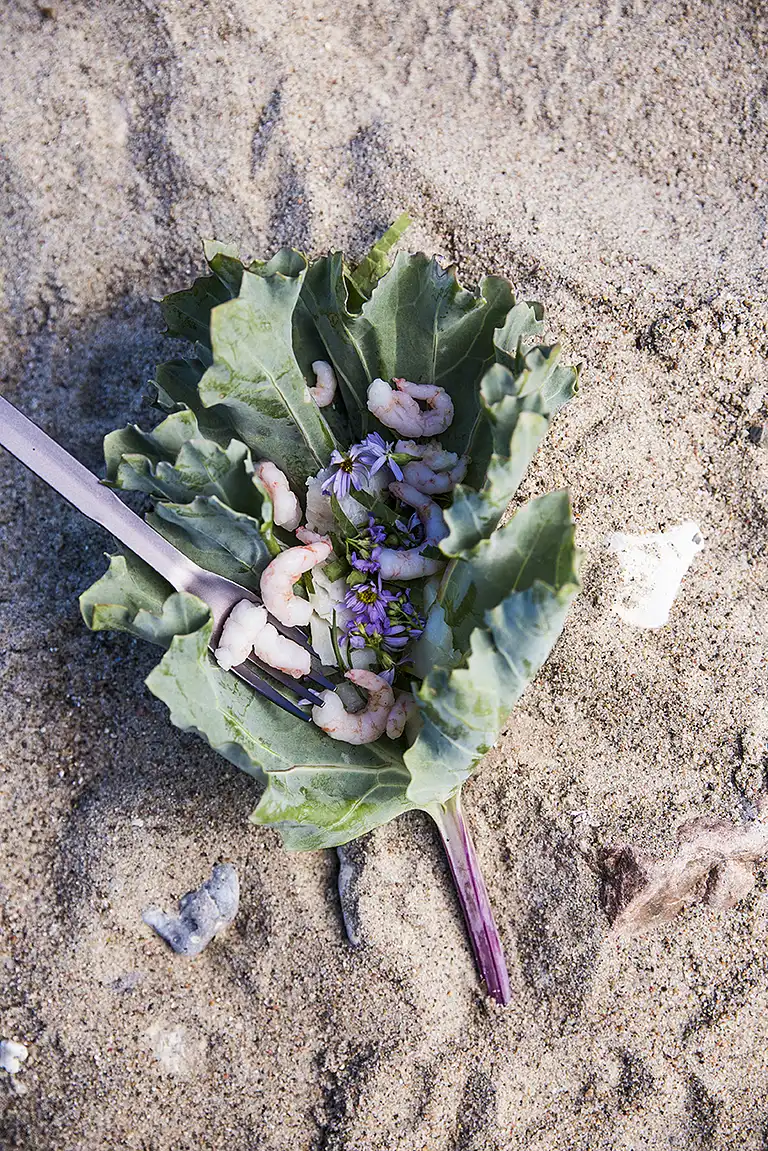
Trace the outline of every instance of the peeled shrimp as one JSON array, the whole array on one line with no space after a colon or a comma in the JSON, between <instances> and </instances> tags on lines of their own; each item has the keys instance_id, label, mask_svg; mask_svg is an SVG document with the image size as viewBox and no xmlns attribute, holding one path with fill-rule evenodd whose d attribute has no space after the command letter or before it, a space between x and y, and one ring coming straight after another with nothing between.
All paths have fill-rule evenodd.
<instances>
[{"instance_id":1,"label":"peeled shrimp","mask_svg":"<svg viewBox=\"0 0 768 1151\"><path fill-rule=\"evenodd\" d=\"M305 526L300 526L295 529L295 536L304 544L311 544L323 541L326 537L324 535L312 530Z\"/></svg>"},{"instance_id":2,"label":"peeled shrimp","mask_svg":"<svg viewBox=\"0 0 768 1151\"><path fill-rule=\"evenodd\" d=\"M424 556L419 548L398 550L380 547L375 554L379 563L381 578L385 580L410 580L434 575L443 568L444 562L436 559Z\"/></svg>"},{"instance_id":3,"label":"peeled shrimp","mask_svg":"<svg viewBox=\"0 0 768 1151\"><path fill-rule=\"evenodd\" d=\"M253 644L253 654L264 663L297 679L309 674L311 667L311 656L308 650L283 635L271 624L267 622L267 611L263 607L258 610L263 612L264 624L260 632L255 636Z\"/></svg>"},{"instance_id":4,"label":"peeled shrimp","mask_svg":"<svg viewBox=\"0 0 768 1151\"><path fill-rule=\"evenodd\" d=\"M444 432L452 422L454 413L453 403L446 390L437 386L412 383L401 378L395 378L396 390L392 390L387 382L376 378L369 386L367 396L367 407L381 423L397 432L400 436L419 437L432 436ZM420 408L418 401L425 402L428 406L426 411Z\"/></svg>"},{"instance_id":5,"label":"peeled shrimp","mask_svg":"<svg viewBox=\"0 0 768 1151\"><path fill-rule=\"evenodd\" d=\"M459 458L456 453L446 451L437 440L431 440L426 443L418 444L412 440L397 440L394 452L408 454L425 463L433 470L437 472L443 472L449 470L458 462Z\"/></svg>"},{"instance_id":6,"label":"peeled shrimp","mask_svg":"<svg viewBox=\"0 0 768 1151\"><path fill-rule=\"evenodd\" d=\"M266 613L263 607L244 599L236 603L226 620L214 654L217 661L225 671L244 662L248 657L253 647L253 641L266 621Z\"/></svg>"},{"instance_id":7,"label":"peeled shrimp","mask_svg":"<svg viewBox=\"0 0 768 1151\"><path fill-rule=\"evenodd\" d=\"M402 470L405 481L421 493L429 495L438 494L444 494L452 491L456 485L466 475L467 463L465 457L460 457L449 471L436 471L424 460L411 462L403 466Z\"/></svg>"},{"instance_id":8,"label":"peeled shrimp","mask_svg":"<svg viewBox=\"0 0 768 1151\"><path fill-rule=\"evenodd\" d=\"M312 608L309 602L295 595L293 588L301 575L327 560L332 550L331 541L324 536L319 541L306 545L289 548L274 558L261 575L260 591L265 606L270 613L282 623L289 626L304 626L309 623L312 613Z\"/></svg>"},{"instance_id":9,"label":"peeled shrimp","mask_svg":"<svg viewBox=\"0 0 768 1151\"><path fill-rule=\"evenodd\" d=\"M340 697L334 692L327 690L321 693L324 705L312 707L312 720L332 738L356 745L370 743L381 737L386 730L388 717L394 702L394 694L390 685L381 677L370 671L362 669L352 669L345 673L347 679L369 693L366 707L355 713L347 712Z\"/></svg>"},{"instance_id":10,"label":"peeled shrimp","mask_svg":"<svg viewBox=\"0 0 768 1151\"><path fill-rule=\"evenodd\" d=\"M273 505L273 518L276 525L284 527L289 530L294 530L300 522L302 515L302 511L297 498L290 488L285 474L269 461L263 461L255 466L255 474L265 486Z\"/></svg>"},{"instance_id":11,"label":"peeled shrimp","mask_svg":"<svg viewBox=\"0 0 768 1151\"><path fill-rule=\"evenodd\" d=\"M266 608L243 599L234 607L226 621L215 656L220 665L227 670L244 662L252 652L259 659L272 668L282 671L297 679L308 674L311 668L311 659L309 651L293 641L281 635L273 625L268 622Z\"/></svg>"},{"instance_id":12,"label":"peeled shrimp","mask_svg":"<svg viewBox=\"0 0 768 1151\"><path fill-rule=\"evenodd\" d=\"M316 378L316 386L308 389L316 405L321 408L329 406L333 401L337 387L337 381L331 363L319 360L312 363L312 368Z\"/></svg>"},{"instance_id":13,"label":"peeled shrimp","mask_svg":"<svg viewBox=\"0 0 768 1151\"><path fill-rule=\"evenodd\" d=\"M398 694L397 698L388 716L386 726L386 733L389 738L394 740L401 736L405 728L407 719L416 709L416 703L413 696L410 692L403 692Z\"/></svg>"},{"instance_id":14,"label":"peeled shrimp","mask_svg":"<svg viewBox=\"0 0 768 1151\"><path fill-rule=\"evenodd\" d=\"M448 531L441 508L435 502L412 485L402 482L394 482L389 485L389 491L401 501L415 510L425 530L425 536L427 544L437 544L448 535Z\"/></svg>"}]
</instances>

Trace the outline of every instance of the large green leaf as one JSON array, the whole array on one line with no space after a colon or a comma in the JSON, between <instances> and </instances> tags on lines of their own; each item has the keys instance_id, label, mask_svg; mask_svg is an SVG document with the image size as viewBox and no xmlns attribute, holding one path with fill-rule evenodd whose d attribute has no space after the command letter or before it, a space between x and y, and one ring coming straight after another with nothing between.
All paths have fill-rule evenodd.
<instances>
[{"instance_id":1,"label":"large green leaf","mask_svg":"<svg viewBox=\"0 0 768 1151\"><path fill-rule=\"evenodd\" d=\"M439 440L447 450L463 451L467 446L478 411L477 380L494 358L493 334L515 303L510 284L500 277L485 277L477 294L462 288L457 279L454 268L443 269L438 262L421 254L409 255L400 254L396 257L392 270L377 286L363 313L376 332L381 368L379 375L386 380L399 375L418 383L433 383L446 389L453 399L455 415L452 424Z\"/></svg>"},{"instance_id":2,"label":"large green leaf","mask_svg":"<svg viewBox=\"0 0 768 1151\"><path fill-rule=\"evenodd\" d=\"M423 721L422 729L404 758L412 778L407 797L421 806L445 802L469 775L494 742L517 699L543 663L561 631L570 603L579 590L579 554L574 547L572 518L567 492L556 492L528 502L506 526L478 544L466 560L454 561L447 571L440 590L440 601L458 649L470 653L460 667L437 666L426 676L416 694Z\"/></svg>"},{"instance_id":3,"label":"large green leaf","mask_svg":"<svg viewBox=\"0 0 768 1151\"><path fill-rule=\"evenodd\" d=\"M454 269L445 269L422 254L397 256L391 270L379 281L359 312L351 311L341 254L336 253L311 265L302 292L302 300L313 319L338 377L355 435L377 425L366 409L367 390L372 379L402 376L419 383L435 383L447 390L455 402L454 423L441 438L446 448L462 451L468 443L478 410L476 381L486 366L494 360L493 334L515 303L509 282L497 277L486 277L477 294L460 287Z\"/></svg>"},{"instance_id":4,"label":"large green leaf","mask_svg":"<svg viewBox=\"0 0 768 1151\"><path fill-rule=\"evenodd\" d=\"M305 479L327 463L334 443L329 427L311 396L292 349L292 319L307 264L299 254L283 252L254 272L244 271L239 296L215 308L211 314L211 337L214 361L198 384L203 405L225 407L239 437L261 456L266 455L286 473L299 491L303 488Z\"/></svg>"},{"instance_id":5,"label":"large green leaf","mask_svg":"<svg viewBox=\"0 0 768 1151\"><path fill-rule=\"evenodd\" d=\"M480 385L481 414L474 432L471 448L471 464L466 483L456 487L452 504L444 513L449 534L439 545L447 556L462 556L494 530L517 489L555 414L576 392L579 370L559 367L559 347L536 346L524 353L520 345L525 335L536 334L540 326L535 305L519 304L513 309L495 342L500 362L494 364L485 372Z\"/></svg>"},{"instance_id":6,"label":"large green leaf","mask_svg":"<svg viewBox=\"0 0 768 1151\"><path fill-rule=\"evenodd\" d=\"M463 558L453 561L448 567L441 585L439 597L458 650L466 652L471 632L482 623L488 610L496 606L509 592L525 590L537 579L554 588L578 583L573 521L568 493L564 490L550 493L530 501L517 511L511 520L488 538L482 540Z\"/></svg>"},{"instance_id":7,"label":"large green leaf","mask_svg":"<svg viewBox=\"0 0 768 1151\"><path fill-rule=\"evenodd\" d=\"M456 792L496 740L512 708L544 662L561 631L571 602L579 590L576 583L553 588L537 580L525 590L512 593L485 615L484 626L472 631L467 666L453 670L437 668L426 677L416 695L424 723L412 747L403 756L412 779L406 795L418 807L445 802Z\"/></svg>"},{"instance_id":8,"label":"large green leaf","mask_svg":"<svg viewBox=\"0 0 768 1151\"><path fill-rule=\"evenodd\" d=\"M192 412L185 410L170 414L152 433L145 433L135 425L110 433L104 443L108 480L120 488L140 491L175 502L190 502L195 498L215 495L238 510L258 514L263 499L254 485L250 452L243 443L232 439L226 448L200 435L196 418Z\"/></svg>"},{"instance_id":9,"label":"large green leaf","mask_svg":"<svg viewBox=\"0 0 768 1151\"><path fill-rule=\"evenodd\" d=\"M287 850L308 850L333 847L343 844L387 822L415 806L405 795L411 777L401 762L394 761L389 765L384 763L359 766L294 767L287 771L270 773L265 793L251 818L258 825L277 825Z\"/></svg>"},{"instance_id":10,"label":"large green leaf","mask_svg":"<svg viewBox=\"0 0 768 1151\"><path fill-rule=\"evenodd\" d=\"M108 571L80 596L80 609L87 626L93 630L118 630L166 647L174 636L196 631L205 624L209 614L208 606L196 597L185 593L174 593L167 582L138 557L130 553L111 555Z\"/></svg>"},{"instance_id":11,"label":"large green leaf","mask_svg":"<svg viewBox=\"0 0 768 1151\"><path fill-rule=\"evenodd\" d=\"M389 271L390 265L389 254L396 243L400 240L411 224L411 220L407 213L402 213L395 221L372 246L366 256L348 275L351 285L358 295L361 302L369 298L380 279Z\"/></svg>"},{"instance_id":12,"label":"large green leaf","mask_svg":"<svg viewBox=\"0 0 768 1151\"><path fill-rule=\"evenodd\" d=\"M464 667L437 666L426 676L416 694L423 721L421 732L404 757L412 778L407 797L421 805L445 801L470 773L496 739L513 705L540 667L561 631L569 605L579 590L579 555L574 546L572 517L567 492L554 492L529 502L503 527L475 547L468 557L449 565L438 596L459 651L470 651Z\"/></svg>"},{"instance_id":13,"label":"large green leaf","mask_svg":"<svg viewBox=\"0 0 768 1151\"><path fill-rule=\"evenodd\" d=\"M376 745L357 747L330 739L317 728L297 720L218 667L208 652L210 622L194 634L176 637L159 665L149 674L147 685L170 709L172 722L183 730L197 732L215 749L253 775L267 774L268 788L254 815L255 822L277 825L289 847L322 847L344 842L412 807L405 797L408 776L396 754Z\"/></svg>"},{"instance_id":14,"label":"large green leaf","mask_svg":"<svg viewBox=\"0 0 768 1151\"><path fill-rule=\"evenodd\" d=\"M198 565L255 591L259 589L260 574L273 557L259 520L233 509L215 496L205 498L197 497L192 502L177 504L159 502L147 519L150 525Z\"/></svg>"}]
</instances>

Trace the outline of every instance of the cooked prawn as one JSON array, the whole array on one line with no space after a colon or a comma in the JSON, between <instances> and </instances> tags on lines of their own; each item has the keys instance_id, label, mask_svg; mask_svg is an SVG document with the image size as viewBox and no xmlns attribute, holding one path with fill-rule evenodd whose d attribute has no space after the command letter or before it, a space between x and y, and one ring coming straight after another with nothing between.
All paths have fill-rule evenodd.
<instances>
[{"instance_id":1,"label":"cooked prawn","mask_svg":"<svg viewBox=\"0 0 768 1151\"><path fill-rule=\"evenodd\" d=\"M437 440L431 440L422 444L418 444L413 440L397 440L394 452L408 454L424 462L433 470L437 472L447 471L455 465L459 459L457 454L445 450Z\"/></svg>"},{"instance_id":2,"label":"cooked prawn","mask_svg":"<svg viewBox=\"0 0 768 1151\"><path fill-rule=\"evenodd\" d=\"M266 621L266 612L264 608L248 600L244 599L236 603L226 620L214 653L216 660L225 671L244 662L248 657L253 647L253 641Z\"/></svg>"},{"instance_id":3,"label":"cooked prawn","mask_svg":"<svg viewBox=\"0 0 768 1151\"><path fill-rule=\"evenodd\" d=\"M409 485L426 495L444 494L452 491L456 485L466 474L467 464L466 459L462 457L457 459L454 465L447 471L436 471L424 460L410 462L402 467L404 479ZM444 453L448 455L454 453Z\"/></svg>"},{"instance_id":4,"label":"cooked prawn","mask_svg":"<svg viewBox=\"0 0 768 1151\"><path fill-rule=\"evenodd\" d=\"M296 679L309 674L311 667L311 656L308 650L280 633L274 626L266 621L266 609L264 609L265 625L254 640L253 655L270 667L283 672Z\"/></svg>"},{"instance_id":5,"label":"cooked prawn","mask_svg":"<svg viewBox=\"0 0 768 1151\"><path fill-rule=\"evenodd\" d=\"M321 408L329 406L333 401L337 388L337 380L331 364L325 361L319 360L312 363L312 368L316 378L316 386L308 389L316 405Z\"/></svg>"},{"instance_id":6,"label":"cooked prawn","mask_svg":"<svg viewBox=\"0 0 768 1151\"><path fill-rule=\"evenodd\" d=\"M390 549L381 547L375 554L380 566L380 575L383 580L408 580L431 576L440 571L444 567L444 562L423 555L420 548L407 549Z\"/></svg>"},{"instance_id":7,"label":"cooked prawn","mask_svg":"<svg viewBox=\"0 0 768 1151\"><path fill-rule=\"evenodd\" d=\"M346 679L368 692L368 699L364 709L354 713L347 712L341 699L336 693L328 690L321 693L324 705L312 707L312 720L332 738L356 745L370 743L381 737L386 729L388 717L394 702L394 694L390 685L376 673L362 669L352 669L345 673Z\"/></svg>"},{"instance_id":8,"label":"cooked prawn","mask_svg":"<svg viewBox=\"0 0 768 1151\"><path fill-rule=\"evenodd\" d=\"M319 542L327 538L322 534L314 531L305 526L300 526L295 529L295 536L304 544L310 544Z\"/></svg>"},{"instance_id":9,"label":"cooked prawn","mask_svg":"<svg viewBox=\"0 0 768 1151\"><path fill-rule=\"evenodd\" d=\"M416 709L416 703L413 696L410 692L400 692L388 715L386 726L386 733L389 738L394 740L401 736L405 728L407 719Z\"/></svg>"},{"instance_id":10,"label":"cooked prawn","mask_svg":"<svg viewBox=\"0 0 768 1151\"><path fill-rule=\"evenodd\" d=\"M226 621L215 656L220 665L227 671L245 661L251 652L264 663L297 679L310 673L311 668L311 657L309 651L293 641L281 635L273 625L269 623L266 608L243 599L234 607Z\"/></svg>"},{"instance_id":11,"label":"cooked prawn","mask_svg":"<svg viewBox=\"0 0 768 1151\"><path fill-rule=\"evenodd\" d=\"M294 530L300 522L302 516L302 512L297 498L289 486L288 480L284 473L269 461L262 461L255 466L255 474L266 488L273 505L273 518L276 525L284 527L289 530Z\"/></svg>"},{"instance_id":12,"label":"cooked prawn","mask_svg":"<svg viewBox=\"0 0 768 1151\"><path fill-rule=\"evenodd\" d=\"M400 436L417 437L432 436L444 432L451 424L454 414L454 406L449 394L440 386L413 383L401 378L394 379L396 390L392 390L387 382L377 378L369 386L367 396L367 407L381 423L397 432ZM427 403L427 411L420 407L418 401Z\"/></svg>"},{"instance_id":13,"label":"cooked prawn","mask_svg":"<svg viewBox=\"0 0 768 1151\"><path fill-rule=\"evenodd\" d=\"M327 560L332 550L331 541L325 536L318 541L307 545L288 548L272 560L261 576L260 590L265 608L283 624L291 626L304 626L309 623L312 613L312 608L309 602L295 595L293 588L301 575Z\"/></svg>"},{"instance_id":14,"label":"cooked prawn","mask_svg":"<svg viewBox=\"0 0 768 1151\"><path fill-rule=\"evenodd\" d=\"M446 526L442 510L439 505L415 487L407 483L399 482L394 482L389 485L389 491L401 501L414 509L424 528L426 543L431 544L437 544L449 534Z\"/></svg>"}]
</instances>

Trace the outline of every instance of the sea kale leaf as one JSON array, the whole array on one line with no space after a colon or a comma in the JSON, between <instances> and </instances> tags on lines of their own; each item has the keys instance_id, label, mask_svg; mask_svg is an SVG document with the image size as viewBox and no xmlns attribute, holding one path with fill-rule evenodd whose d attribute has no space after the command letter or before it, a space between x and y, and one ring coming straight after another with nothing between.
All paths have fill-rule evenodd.
<instances>
[{"instance_id":1,"label":"sea kale leaf","mask_svg":"<svg viewBox=\"0 0 768 1151\"><path fill-rule=\"evenodd\" d=\"M457 648L468 653L460 666L435 665L415 692L423 723L414 743L403 757L411 776L407 797L419 807L446 803L468 777L497 738L514 704L542 665L561 632L570 603L579 591L579 554L574 547L572 520L567 492L555 492L526 504L508 524L480 543L468 557L451 564L442 586L440 600Z\"/></svg>"},{"instance_id":2,"label":"sea kale leaf","mask_svg":"<svg viewBox=\"0 0 768 1151\"><path fill-rule=\"evenodd\" d=\"M93 630L117 630L165 647L169 645L174 636L197 631L209 619L209 608L197 597L184 593L176 593L164 579L138 557L128 552L110 556L108 571L80 596L80 609L86 624Z\"/></svg>"},{"instance_id":3,"label":"sea kale leaf","mask_svg":"<svg viewBox=\"0 0 768 1151\"><path fill-rule=\"evenodd\" d=\"M306 260L298 253L285 250L256 270L243 272L239 295L213 308L209 317L213 362L199 382L198 389L204 407L224 408L240 439L259 455L267 450L272 461L283 470L297 489L302 491L305 479L327 463L335 441L326 421L313 400L294 353L292 335L293 313L307 268Z\"/></svg>"}]
</instances>

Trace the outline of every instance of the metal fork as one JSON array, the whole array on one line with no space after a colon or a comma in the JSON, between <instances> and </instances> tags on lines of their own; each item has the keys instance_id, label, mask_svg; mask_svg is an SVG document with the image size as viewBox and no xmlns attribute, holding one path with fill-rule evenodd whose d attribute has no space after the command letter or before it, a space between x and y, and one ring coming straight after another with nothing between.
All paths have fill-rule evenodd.
<instances>
[{"instance_id":1,"label":"metal fork","mask_svg":"<svg viewBox=\"0 0 768 1151\"><path fill-rule=\"evenodd\" d=\"M244 599L260 604L259 596L230 580L205 570L187 558L126 506L117 495L9 402L0 395L0 444L90 519L102 526L167 580L176 591L192 593L209 605L213 619L211 650L215 647L228 614L237 602ZM333 690L335 685L314 666L309 676L296 681L251 659L231 669L233 674L289 713L304 720L312 718L257 674L257 668L266 672L271 679L313 703L322 704L322 700L307 685L307 681ZM284 626L272 618L272 623L284 634L310 651L317 664L318 659L302 632Z\"/></svg>"}]
</instances>

